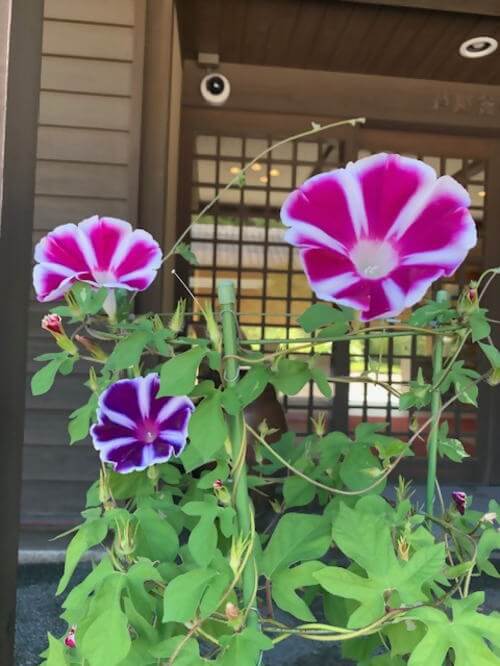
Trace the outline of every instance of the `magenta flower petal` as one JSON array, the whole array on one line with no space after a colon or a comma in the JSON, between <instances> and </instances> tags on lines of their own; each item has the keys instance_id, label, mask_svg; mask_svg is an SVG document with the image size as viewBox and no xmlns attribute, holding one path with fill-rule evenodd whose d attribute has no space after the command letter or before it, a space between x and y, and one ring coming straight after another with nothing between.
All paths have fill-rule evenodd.
<instances>
[{"instance_id":1,"label":"magenta flower petal","mask_svg":"<svg viewBox=\"0 0 500 666\"><path fill-rule=\"evenodd\" d=\"M101 218L95 216L81 222L77 225L69 224L58 227L40 240L35 249L34 287L39 301L51 301L60 298L77 281L84 281L96 287L119 288L130 290L145 290L154 279L162 261L162 254L159 246L149 233L141 229L134 230L128 222L113 218Z\"/></svg>"},{"instance_id":2,"label":"magenta flower petal","mask_svg":"<svg viewBox=\"0 0 500 666\"><path fill-rule=\"evenodd\" d=\"M281 212L282 222L289 227L285 239L301 250L300 255L309 284L319 298L354 307L361 311L361 319L365 321L377 318L395 316L421 299L434 280L453 274L477 241L475 225L467 207L471 203L467 191L449 176L438 178L431 167L420 161L395 155L378 154L360 160L341 169L309 179L286 199Z\"/></svg>"},{"instance_id":3,"label":"magenta flower petal","mask_svg":"<svg viewBox=\"0 0 500 666\"><path fill-rule=\"evenodd\" d=\"M113 464L115 471L123 473L145 469L151 465L167 461L170 457L180 455L186 444L189 420L195 406L188 397L156 397L159 389L160 383L158 375L153 373L143 377L119 380L107 388L100 396L97 413L98 421L90 430L94 446L99 453L102 461Z\"/></svg>"}]
</instances>

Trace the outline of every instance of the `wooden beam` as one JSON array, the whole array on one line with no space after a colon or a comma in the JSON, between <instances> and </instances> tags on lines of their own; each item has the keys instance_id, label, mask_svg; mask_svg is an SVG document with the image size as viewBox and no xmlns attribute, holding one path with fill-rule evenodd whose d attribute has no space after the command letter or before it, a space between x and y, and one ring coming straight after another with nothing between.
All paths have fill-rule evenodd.
<instances>
[{"instance_id":1,"label":"wooden beam","mask_svg":"<svg viewBox=\"0 0 500 666\"><path fill-rule=\"evenodd\" d=\"M500 8L498 0L340 0L343 2L354 4L380 5L392 7L407 8L473 14L480 16L489 16L500 17Z\"/></svg>"},{"instance_id":2,"label":"wooden beam","mask_svg":"<svg viewBox=\"0 0 500 666\"><path fill-rule=\"evenodd\" d=\"M170 247L175 236L176 222L178 145L181 99L182 65L175 3L171 0L160 2L156 0L147 0L142 128L142 149L140 175L138 225L148 230L164 248ZM173 291L171 274L158 278L144 294L139 294L137 299L139 312L170 309Z\"/></svg>"},{"instance_id":3,"label":"wooden beam","mask_svg":"<svg viewBox=\"0 0 500 666\"><path fill-rule=\"evenodd\" d=\"M231 95L223 108L230 110L309 115L313 121L319 116L347 118L362 116L367 117L369 126L420 128L466 130L476 134L500 134L500 87L456 82L446 82L300 69L221 63L220 70L231 81ZM184 62L183 102L186 106L211 109L200 96L199 84L204 72L195 61Z\"/></svg>"},{"instance_id":4,"label":"wooden beam","mask_svg":"<svg viewBox=\"0 0 500 666\"><path fill-rule=\"evenodd\" d=\"M2 536L0 543L0 664L7 666L13 665L19 509L21 485L21 460L23 437L28 298L31 281L31 240L33 212L38 104L40 82L43 2L17 2L13 0L0 0L0 43L4 45L0 57L6 57L6 66L0 69L0 100L6 103L0 135L3 140L3 149L0 153L0 163L3 152L3 191L0 206L0 283L2 291L1 312L2 326L0 352L0 367L2 371L0 386L0 503L2 510Z\"/></svg>"}]
</instances>

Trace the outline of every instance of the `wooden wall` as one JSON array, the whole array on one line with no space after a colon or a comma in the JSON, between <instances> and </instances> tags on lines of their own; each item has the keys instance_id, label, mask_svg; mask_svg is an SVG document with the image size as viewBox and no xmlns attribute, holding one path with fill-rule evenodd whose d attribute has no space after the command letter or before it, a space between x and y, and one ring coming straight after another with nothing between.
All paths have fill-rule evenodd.
<instances>
[{"instance_id":1,"label":"wooden wall","mask_svg":"<svg viewBox=\"0 0 500 666\"><path fill-rule=\"evenodd\" d=\"M145 0L45 0L34 222L34 243L59 224L84 218L97 213L120 217L135 223L137 216L144 40ZM86 368L81 368L80 374L58 379L57 388L45 396L33 398L28 389L25 433L22 523L24 528L35 525L71 523L83 506L84 492L96 474L96 456L88 443L80 443L69 449L66 427L68 414L86 400L86 389L82 387ZM30 310L28 359L52 348L51 342L40 328L40 320L48 307L33 301ZM28 380L39 365L28 361Z\"/></svg>"}]
</instances>

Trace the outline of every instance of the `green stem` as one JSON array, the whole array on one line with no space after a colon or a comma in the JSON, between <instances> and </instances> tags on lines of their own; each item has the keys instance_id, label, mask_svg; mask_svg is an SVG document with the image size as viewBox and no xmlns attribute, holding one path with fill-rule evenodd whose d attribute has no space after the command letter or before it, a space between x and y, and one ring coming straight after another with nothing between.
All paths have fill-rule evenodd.
<instances>
[{"instance_id":1,"label":"green stem","mask_svg":"<svg viewBox=\"0 0 500 666\"><path fill-rule=\"evenodd\" d=\"M250 538L252 531L252 518L248 492L247 470L245 456L245 442L246 434L244 428L243 413L232 416L228 415L228 419L233 461L237 461L234 477L234 488L235 506L238 518L238 525L243 538ZM239 374L239 362L234 356L237 351L239 342L237 334L237 326L235 310L235 291L233 281L226 280L220 283L218 289L221 316L224 354L229 356L224 363L224 379L227 386L233 386L238 382ZM243 599L246 608L251 608L248 617L248 625L258 627L258 616L256 611L253 607L255 602L256 578L253 554L251 555L242 575Z\"/></svg>"},{"instance_id":2,"label":"green stem","mask_svg":"<svg viewBox=\"0 0 500 666\"><path fill-rule=\"evenodd\" d=\"M433 509L434 505L437 467L439 425L441 410L441 394L439 386L440 381L443 370L443 338L439 336L433 340L433 352L432 356L433 368L433 373L432 382L434 387L431 399L431 428L428 440L427 453L428 462L427 475L426 510L429 515L433 515ZM447 298L447 292L438 292L437 296L437 300L441 302Z\"/></svg>"}]
</instances>

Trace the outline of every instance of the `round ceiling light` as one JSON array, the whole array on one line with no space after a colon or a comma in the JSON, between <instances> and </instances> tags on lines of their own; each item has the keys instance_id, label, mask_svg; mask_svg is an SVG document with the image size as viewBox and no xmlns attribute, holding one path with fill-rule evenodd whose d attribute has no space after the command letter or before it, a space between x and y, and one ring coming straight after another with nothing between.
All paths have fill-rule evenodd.
<instances>
[{"instance_id":1,"label":"round ceiling light","mask_svg":"<svg viewBox=\"0 0 500 666\"><path fill-rule=\"evenodd\" d=\"M462 57L469 58L480 58L489 55L498 49L498 41L492 37L486 36L481 36L469 39L465 41L460 45L459 52Z\"/></svg>"}]
</instances>

